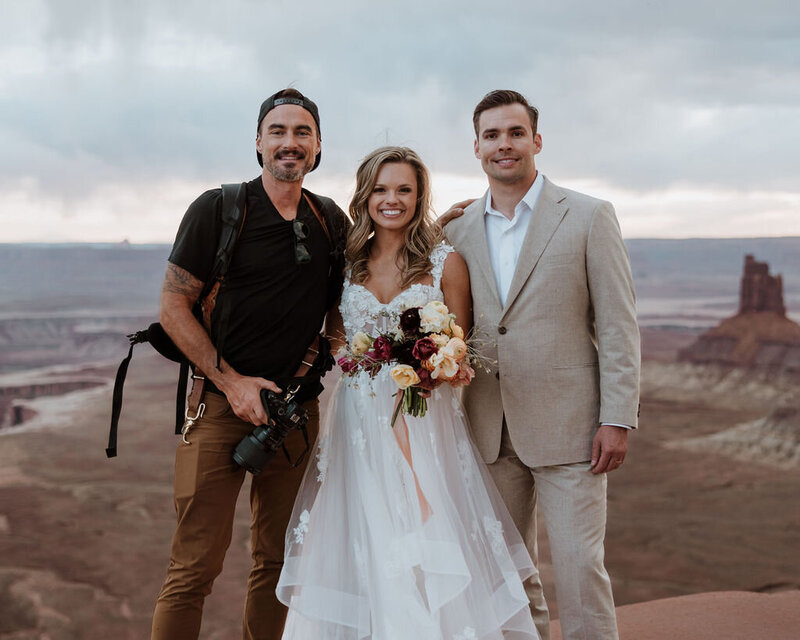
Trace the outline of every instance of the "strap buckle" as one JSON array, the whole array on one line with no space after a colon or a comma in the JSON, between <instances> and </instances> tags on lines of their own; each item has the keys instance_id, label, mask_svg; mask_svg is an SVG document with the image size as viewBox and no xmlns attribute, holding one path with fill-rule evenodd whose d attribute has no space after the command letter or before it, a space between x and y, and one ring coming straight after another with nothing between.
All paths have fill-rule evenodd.
<instances>
[{"instance_id":1,"label":"strap buckle","mask_svg":"<svg viewBox=\"0 0 800 640\"><path fill-rule=\"evenodd\" d=\"M194 416L189 416L189 409L187 408L185 412L185 420L181 434L183 442L188 445L192 443L187 440L187 436L190 430L201 417L203 416L205 408L205 403L200 403Z\"/></svg>"}]
</instances>

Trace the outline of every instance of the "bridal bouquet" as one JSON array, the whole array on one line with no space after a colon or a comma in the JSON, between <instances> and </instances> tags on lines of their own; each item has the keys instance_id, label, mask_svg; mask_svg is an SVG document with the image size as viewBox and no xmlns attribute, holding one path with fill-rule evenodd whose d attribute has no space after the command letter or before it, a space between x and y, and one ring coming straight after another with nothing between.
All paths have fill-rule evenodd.
<instances>
[{"instance_id":1,"label":"bridal bouquet","mask_svg":"<svg viewBox=\"0 0 800 640\"><path fill-rule=\"evenodd\" d=\"M397 385L400 398L391 420L393 427L400 411L417 417L424 416L427 410L427 399L421 393L431 391L445 382L455 387L469 384L475 375L471 364L479 358L476 351L465 337L463 329L455 323L455 317L443 302L432 301L421 307L410 307L403 311L396 326L386 333L372 336L358 331L337 361L345 374L354 375L363 370L374 376L383 366L391 366L390 374Z\"/></svg>"}]
</instances>

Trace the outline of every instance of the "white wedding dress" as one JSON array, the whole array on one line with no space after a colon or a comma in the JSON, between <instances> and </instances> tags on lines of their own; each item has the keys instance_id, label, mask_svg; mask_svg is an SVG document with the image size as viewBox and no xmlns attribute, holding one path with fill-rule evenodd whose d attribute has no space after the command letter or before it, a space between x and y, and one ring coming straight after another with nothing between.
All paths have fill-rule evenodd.
<instances>
[{"instance_id":1,"label":"white wedding dress","mask_svg":"<svg viewBox=\"0 0 800 640\"><path fill-rule=\"evenodd\" d=\"M532 621L522 580L533 573L533 564L488 473L468 435L464 411L453 389L447 383L432 392L425 417L405 417L412 464L408 463L390 422L397 389L385 365L373 379L365 373L342 377L335 390L297 498L287 532L285 562L277 588L278 598L290 608L283 640L464 640L539 638ZM414 284L387 304L380 303L365 287L345 281L340 307L348 342L358 330L374 336L394 325L403 309L443 298L440 283L444 261L452 248L442 243L431 254L433 285ZM406 429L399 417L394 429Z\"/></svg>"}]
</instances>

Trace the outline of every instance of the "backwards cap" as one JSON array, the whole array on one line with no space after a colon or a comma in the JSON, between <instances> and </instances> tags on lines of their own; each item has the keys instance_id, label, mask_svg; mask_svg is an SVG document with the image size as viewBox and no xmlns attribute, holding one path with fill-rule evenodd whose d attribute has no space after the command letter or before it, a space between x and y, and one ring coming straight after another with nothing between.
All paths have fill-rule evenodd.
<instances>
[{"instance_id":1,"label":"backwards cap","mask_svg":"<svg viewBox=\"0 0 800 640\"><path fill-rule=\"evenodd\" d=\"M262 103L259 114L257 128L257 132L260 132L261 123L268 112L278 106L285 104L291 104L300 106L307 110L312 116L316 125L318 134L321 138L320 122L318 108L315 103L298 92L299 97L286 96L278 97L286 90L281 90L269 97ZM321 150L316 156L315 162L311 170L312 171L319 166L321 159ZM263 161L261 153L257 151L257 158L259 163L263 168Z\"/></svg>"}]
</instances>

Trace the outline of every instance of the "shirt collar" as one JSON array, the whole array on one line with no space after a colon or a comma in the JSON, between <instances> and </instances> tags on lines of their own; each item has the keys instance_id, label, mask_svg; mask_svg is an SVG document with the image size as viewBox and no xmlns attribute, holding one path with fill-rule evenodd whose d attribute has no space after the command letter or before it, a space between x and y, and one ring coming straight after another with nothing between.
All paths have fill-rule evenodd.
<instances>
[{"instance_id":1,"label":"shirt collar","mask_svg":"<svg viewBox=\"0 0 800 640\"><path fill-rule=\"evenodd\" d=\"M542 190L543 186L544 177L542 173L537 171L536 177L528 191L523 197L515 209L515 218L521 204L527 210L532 212L537 202ZM505 217L502 213L493 208L492 203L491 191L489 187L486 193L486 203L485 214L494 215Z\"/></svg>"}]
</instances>

